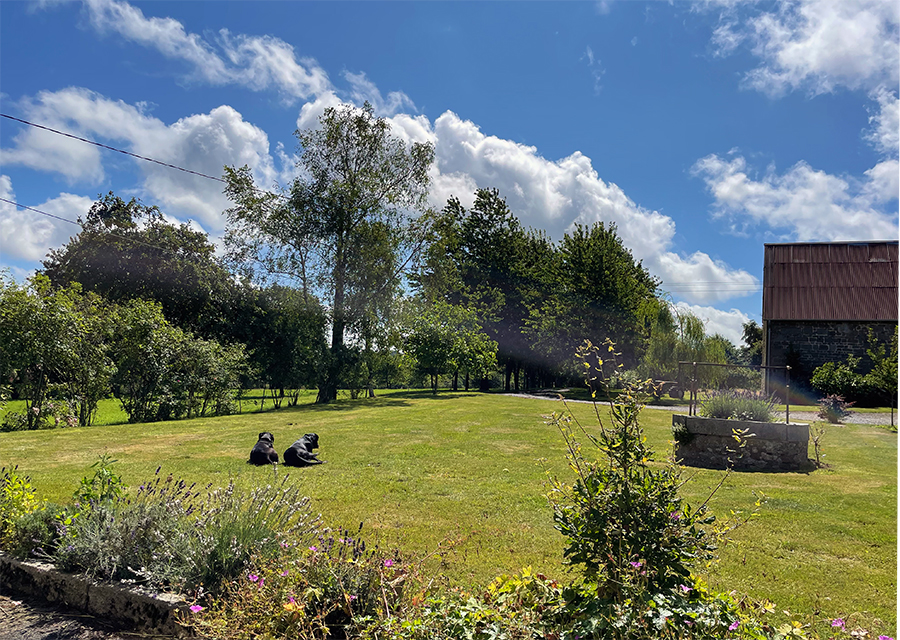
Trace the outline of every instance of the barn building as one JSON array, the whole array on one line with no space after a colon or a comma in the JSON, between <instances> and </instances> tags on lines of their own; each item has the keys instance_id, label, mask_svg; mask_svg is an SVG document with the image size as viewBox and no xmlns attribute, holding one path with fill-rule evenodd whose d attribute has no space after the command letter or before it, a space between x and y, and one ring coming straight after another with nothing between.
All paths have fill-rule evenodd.
<instances>
[{"instance_id":1,"label":"barn building","mask_svg":"<svg viewBox=\"0 0 900 640\"><path fill-rule=\"evenodd\" d=\"M792 387L808 387L813 369L829 361L843 361L850 355L861 357L864 372L872 365L867 356L869 329L873 330L879 341L890 341L898 321L898 241L873 241L864 242L802 243L766 244L764 251L763 298L763 364L769 366L791 366ZM767 392L776 391L783 382L781 372L770 370L766 382Z\"/></svg>"}]
</instances>

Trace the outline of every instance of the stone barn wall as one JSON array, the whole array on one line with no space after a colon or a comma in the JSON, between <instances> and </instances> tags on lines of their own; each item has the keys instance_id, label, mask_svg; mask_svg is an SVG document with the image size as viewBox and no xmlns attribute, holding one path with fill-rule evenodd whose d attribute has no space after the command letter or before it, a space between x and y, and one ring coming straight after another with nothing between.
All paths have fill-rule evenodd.
<instances>
[{"instance_id":1,"label":"stone barn wall","mask_svg":"<svg viewBox=\"0 0 900 640\"><path fill-rule=\"evenodd\" d=\"M808 387L813 371L824 363L845 361L849 354L862 358L860 369L864 373L873 366L866 352L869 347L868 334L870 327L880 343L889 343L893 337L896 322L806 321L780 321L770 320L765 323L764 330L767 334L765 362L773 366L792 365L791 378L792 386L800 385ZM770 384L781 381L783 374L779 372L770 372Z\"/></svg>"}]
</instances>

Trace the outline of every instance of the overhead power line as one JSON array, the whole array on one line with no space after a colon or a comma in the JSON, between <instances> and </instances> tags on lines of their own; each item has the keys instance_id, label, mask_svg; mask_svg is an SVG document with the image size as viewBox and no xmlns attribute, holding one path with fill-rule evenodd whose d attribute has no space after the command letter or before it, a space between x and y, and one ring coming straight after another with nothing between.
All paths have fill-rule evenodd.
<instances>
[{"instance_id":1,"label":"overhead power line","mask_svg":"<svg viewBox=\"0 0 900 640\"><path fill-rule=\"evenodd\" d=\"M75 225L83 227L82 223L75 221L42 211L35 208L31 207L0 197L0 202L4 202L15 206L21 208L36 212L42 215Z\"/></svg>"},{"instance_id":2,"label":"overhead power line","mask_svg":"<svg viewBox=\"0 0 900 640\"><path fill-rule=\"evenodd\" d=\"M5 198L0 197L0 201L11 205L37 213L41 215L75 225L85 229L85 225L79 221L69 219L46 212L33 207L27 206ZM112 237L124 240L178 256L182 256L179 252L170 248L146 242L136 238L107 231L106 234Z\"/></svg>"},{"instance_id":3,"label":"overhead power line","mask_svg":"<svg viewBox=\"0 0 900 640\"><path fill-rule=\"evenodd\" d=\"M30 126L99 147L146 161L194 175L224 183L228 183L224 179L209 175L172 164L137 154L65 132L43 125L35 123L6 114L0 113L2 117Z\"/></svg>"},{"instance_id":4,"label":"overhead power line","mask_svg":"<svg viewBox=\"0 0 900 640\"><path fill-rule=\"evenodd\" d=\"M21 119L5 113L0 113L1 117L29 126L83 142L95 146L186 173L222 183L227 184L227 180L183 167L131 152L109 145L98 142L44 125ZM699 293L728 292L737 293L745 291L753 292L759 289L759 285L710 281L693 281L691 282L679 282L661 283L661 287L675 292L682 291L687 291ZM2 198L0 201L25 209L65 222L84 227L81 223L68 219ZM255 191L287 200L285 195L271 192L254 186ZM132 241L162 250L167 251L168 249L142 242L132 238L126 238ZM125 235L116 237L126 239Z\"/></svg>"}]
</instances>

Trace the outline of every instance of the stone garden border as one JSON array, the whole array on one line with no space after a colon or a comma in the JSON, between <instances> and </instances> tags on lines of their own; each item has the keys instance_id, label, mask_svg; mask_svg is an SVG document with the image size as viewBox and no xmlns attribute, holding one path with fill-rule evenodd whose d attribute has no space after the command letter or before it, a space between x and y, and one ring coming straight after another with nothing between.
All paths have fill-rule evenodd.
<instances>
[{"instance_id":1,"label":"stone garden border","mask_svg":"<svg viewBox=\"0 0 900 640\"><path fill-rule=\"evenodd\" d=\"M672 416L673 432L676 440L675 455L684 465L720 469L726 468L729 455L733 461L733 468L737 470L782 471L795 471L807 468L810 464L808 454L809 424L793 423L773 423L702 417L676 414ZM737 443L733 436L733 430L745 431L753 436L746 439L746 444L739 458L727 450L735 450Z\"/></svg>"},{"instance_id":2,"label":"stone garden border","mask_svg":"<svg viewBox=\"0 0 900 640\"><path fill-rule=\"evenodd\" d=\"M20 561L0 551L0 591L35 597L87 613L105 621L152 635L186 637L190 635L189 631L177 622L176 613L188 613L188 605L181 597L170 594L158 594L113 583L97 583L83 576L59 571L51 564L35 561Z\"/></svg>"}]
</instances>

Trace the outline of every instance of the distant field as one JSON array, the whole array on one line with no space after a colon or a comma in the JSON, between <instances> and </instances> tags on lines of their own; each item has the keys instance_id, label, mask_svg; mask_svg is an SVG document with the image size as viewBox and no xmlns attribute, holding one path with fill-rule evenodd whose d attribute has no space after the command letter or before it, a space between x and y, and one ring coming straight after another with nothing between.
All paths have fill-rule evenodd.
<instances>
[{"instance_id":1,"label":"distant field","mask_svg":"<svg viewBox=\"0 0 900 640\"><path fill-rule=\"evenodd\" d=\"M279 452L305 432L318 432L325 466L289 471L301 479L317 510L329 526L363 527L363 538L419 556L436 549L443 540L460 540L441 571L449 582L466 585L486 584L493 576L529 565L547 574L563 577L562 538L553 528L543 489L544 467L567 478L560 435L543 423L542 415L563 407L557 402L480 394L385 391L373 400L343 400L328 406L313 406L310 392L299 407L273 412L140 425L123 424L32 432L0 433L0 464L16 464L32 477L41 497L64 502L101 452L119 459L117 467L127 483L136 487L162 464L163 472L201 483L226 484L231 477L248 486L272 480L273 470L244 464L259 431L273 431ZM829 469L802 473L734 473L712 505L717 513L751 509L756 490L770 498L757 519L735 533L735 542L724 549L709 578L717 588L770 598L782 609L804 616L818 607L825 616L848 617L870 626L870 636L895 635L897 523L897 434L878 426L829 426L823 444ZM646 408L643 421L649 442L663 458L669 449L671 412ZM721 476L719 472L687 469L685 495L694 503L702 501ZM575 415L590 425L591 405L572 404Z\"/></svg>"}]
</instances>

